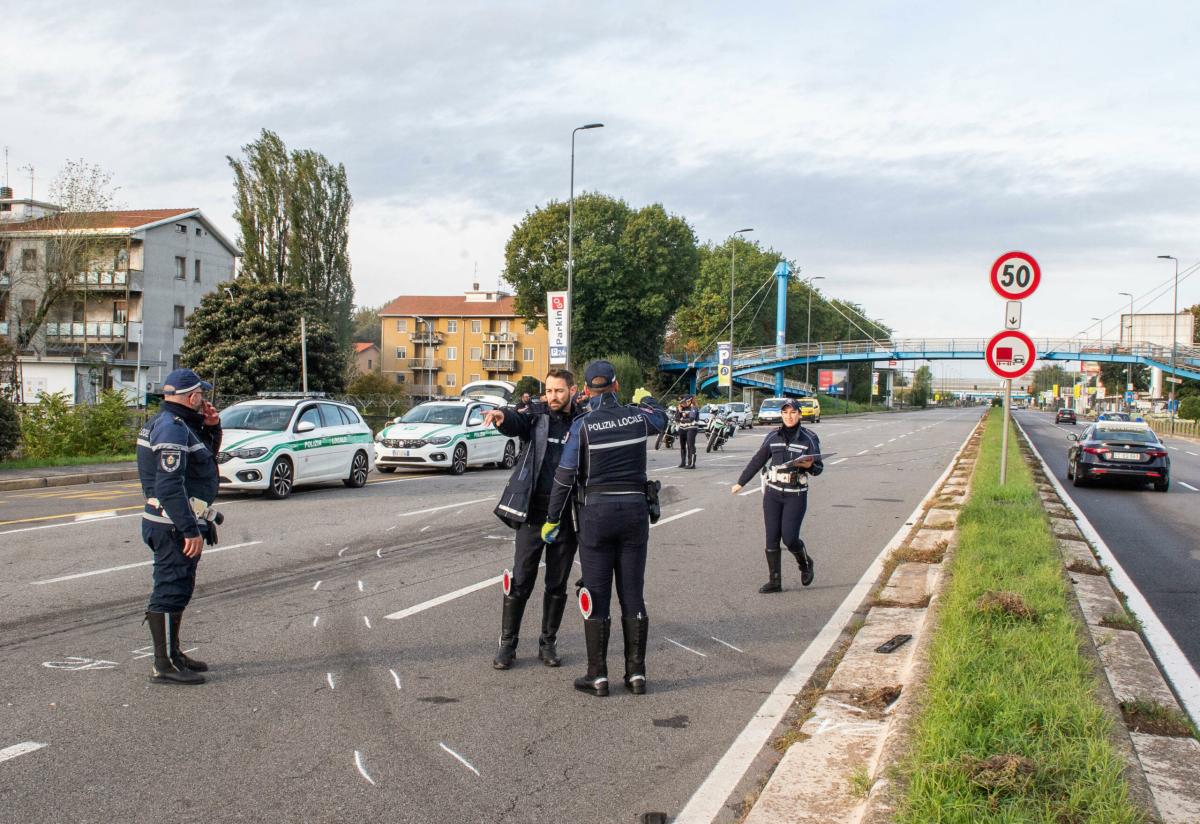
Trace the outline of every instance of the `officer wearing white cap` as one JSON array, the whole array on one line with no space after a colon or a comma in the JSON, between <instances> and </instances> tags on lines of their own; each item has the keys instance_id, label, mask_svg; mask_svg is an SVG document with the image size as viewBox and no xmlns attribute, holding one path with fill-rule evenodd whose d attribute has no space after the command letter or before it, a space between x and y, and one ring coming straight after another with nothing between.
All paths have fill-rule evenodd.
<instances>
[{"instance_id":1,"label":"officer wearing white cap","mask_svg":"<svg viewBox=\"0 0 1200 824\"><path fill-rule=\"evenodd\" d=\"M137 434L137 459L139 476L145 500L141 536L153 553L153 588L145 616L150 627L154 650L152 682L190 685L203 683L207 664L184 654L179 641L180 622L194 590L196 570L204 543L217 543L216 524L223 519L211 508L218 492L219 478L215 460L222 438L221 422L214 407L204 397L213 387L190 369L176 369L167 376L162 388L164 397L160 410Z\"/></svg>"},{"instance_id":2,"label":"officer wearing white cap","mask_svg":"<svg viewBox=\"0 0 1200 824\"><path fill-rule=\"evenodd\" d=\"M579 503L578 540L584 587L579 591L579 603L584 619L588 665L586 675L574 680L575 688L599 696L608 696L607 650L610 632L610 605L614 576L621 608L625 650L625 686L634 695L646 692L645 657L648 629L643 589L652 501L646 474L646 438L666 428L666 413L644 388L634 392L634 404L622 405L616 396L619 386L612 363L598 359L585 368L585 386L589 397L583 414L572 422L555 477L542 537L549 543L555 542L573 491Z\"/></svg>"},{"instance_id":3,"label":"officer wearing white cap","mask_svg":"<svg viewBox=\"0 0 1200 824\"><path fill-rule=\"evenodd\" d=\"M819 475L823 470L819 440L815 434L802 426L799 405L789 398L781 406L782 426L767 435L733 487L732 492L736 495L760 469L765 472L763 496L763 507L766 537L766 557L769 573L769 581L759 589L760 593L781 592L781 541L794 556L799 566L802 586L810 585L814 576L814 566L799 532L807 509L808 477Z\"/></svg>"}]
</instances>

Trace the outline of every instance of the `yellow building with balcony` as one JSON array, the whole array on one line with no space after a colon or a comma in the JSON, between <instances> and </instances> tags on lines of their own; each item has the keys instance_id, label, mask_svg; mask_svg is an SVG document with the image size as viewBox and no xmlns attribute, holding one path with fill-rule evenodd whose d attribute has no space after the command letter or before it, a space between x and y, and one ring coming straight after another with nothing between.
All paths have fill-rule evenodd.
<instances>
[{"instance_id":1,"label":"yellow building with balcony","mask_svg":"<svg viewBox=\"0 0 1200 824\"><path fill-rule=\"evenodd\" d=\"M516 313L512 296L501 291L481 291L478 284L461 296L400 296L379 311L382 330L381 362L383 374L409 386L413 396L456 396L463 385L477 380L494 379L516 382L527 376L542 381L549 368L548 332L544 325L530 326Z\"/></svg>"}]
</instances>

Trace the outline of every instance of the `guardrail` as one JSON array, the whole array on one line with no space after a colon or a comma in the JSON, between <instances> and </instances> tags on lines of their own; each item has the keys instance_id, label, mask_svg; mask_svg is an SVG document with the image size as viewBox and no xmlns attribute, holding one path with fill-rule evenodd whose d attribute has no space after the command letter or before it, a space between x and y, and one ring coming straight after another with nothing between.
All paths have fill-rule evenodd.
<instances>
[{"instance_id":1,"label":"guardrail","mask_svg":"<svg viewBox=\"0 0 1200 824\"><path fill-rule=\"evenodd\" d=\"M513 372L517 371L517 361L514 359L482 359L482 365L485 370L505 372Z\"/></svg>"},{"instance_id":2,"label":"guardrail","mask_svg":"<svg viewBox=\"0 0 1200 824\"><path fill-rule=\"evenodd\" d=\"M126 324L110 322L65 322L61 323L45 323L45 337L60 339L82 339L86 338L101 340L124 339L126 334Z\"/></svg>"},{"instance_id":3,"label":"guardrail","mask_svg":"<svg viewBox=\"0 0 1200 824\"><path fill-rule=\"evenodd\" d=\"M1155 418L1146 418L1146 420L1152 430L1161 435L1169 436L1173 434L1178 436L1189 437L1200 437L1200 421L1187 420L1176 418L1174 432L1171 431L1171 418Z\"/></svg>"},{"instance_id":4,"label":"guardrail","mask_svg":"<svg viewBox=\"0 0 1200 824\"><path fill-rule=\"evenodd\" d=\"M443 369L443 361L440 359L409 359L407 362L407 368L414 370L429 371L435 371Z\"/></svg>"}]
</instances>

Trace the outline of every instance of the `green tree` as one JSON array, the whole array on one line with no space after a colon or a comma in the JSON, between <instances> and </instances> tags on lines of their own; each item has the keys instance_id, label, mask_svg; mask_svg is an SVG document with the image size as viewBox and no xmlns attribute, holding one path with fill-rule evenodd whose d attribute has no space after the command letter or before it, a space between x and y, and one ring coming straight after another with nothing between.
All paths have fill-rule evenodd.
<instances>
[{"instance_id":1,"label":"green tree","mask_svg":"<svg viewBox=\"0 0 1200 824\"><path fill-rule=\"evenodd\" d=\"M402 398L408 394L406 386L389 379L378 372L358 373L347 384L345 388L345 394L358 396L375 395Z\"/></svg>"},{"instance_id":2,"label":"green tree","mask_svg":"<svg viewBox=\"0 0 1200 824\"><path fill-rule=\"evenodd\" d=\"M10 454L16 450L20 443L20 420L16 405L0 395L0 461L5 460Z\"/></svg>"},{"instance_id":3,"label":"green tree","mask_svg":"<svg viewBox=\"0 0 1200 824\"><path fill-rule=\"evenodd\" d=\"M933 378L931 368L927 365L923 365L914 372L911 396L913 405L925 408L932 398L932 390Z\"/></svg>"},{"instance_id":4,"label":"green tree","mask_svg":"<svg viewBox=\"0 0 1200 824\"><path fill-rule=\"evenodd\" d=\"M636 211L622 200L591 192L575 199L575 264L572 356L576 366L609 351L627 352L642 364L656 363L669 319L691 290L697 268L696 240L692 229L683 218L668 214L662 205L653 204ZM568 204L553 202L527 213L506 244L505 280L515 288L517 312L531 322L545 323L545 292L566 289Z\"/></svg>"},{"instance_id":5,"label":"green tree","mask_svg":"<svg viewBox=\"0 0 1200 824\"><path fill-rule=\"evenodd\" d=\"M542 393L542 384L538 378L529 375L525 375L516 382L514 390L514 401L519 400L524 393L529 393L532 398L536 398Z\"/></svg>"},{"instance_id":6,"label":"green tree","mask_svg":"<svg viewBox=\"0 0 1200 824\"><path fill-rule=\"evenodd\" d=\"M308 388L313 391L338 392L342 390L345 375L343 353L330 327L322 320L317 300L299 289L281 284L238 278L228 284L234 296L230 300L222 289L206 295L191 317L181 352L181 361L213 382L217 391L224 395L243 395L265 390L299 390L302 384L301 365L300 318L306 317Z\"/></svg>"},{"instance_id":7,"label":"green tree","mask_svg":"<svg viewBox=\"0 0 1200 824\"><path fill-rule=\"evenodd\" d=\"M1180 403L1177 414L1177 417L1188 420L1200 420L1200 396L1191 396L1183 399Z\"/></svg>"},{"instance_id":8,"label":"green tree","mask_svg":"<svg viewBox=\"0 0 1200 824\"><path fill-rule=\"evenodd\" d=\"M1150 382L1150 367L1140 364L1133 364L1130 371L1126 364L1112 363L1101 363L1100 380L1104 386L1107 396L1118 396L1123 395L1127 384L1127 375L1131 372L1135 391L1142 392L1148 391Z\"/></svg>"},{"instance_id":9,"label":"green tree","mask_svg":"<svg viewBox=\"0 0 1200 824\"><path fill-rule=\"evenodd\" d=\"M348 348L352 337L353 286L348 253L348 219L352 201L343 164L332 165L322 154L309 150L289 151L279 135L264 129L257 140L242 147L243 158L227 157L235 176L235 218L240 230L239 242L243 251L241 275L263 283L285 284L299 289L314 300L321 317L333 331L341 348Z\"/></svg>"},{"instance_id":10,"label":"green tree","mask_svg":"<svg viewBox=\"0 0 1200 824\"><path fill-rule=\"evenodd\" d=\"M352 316L353 340L357 342L370 342L382 347L382 329L379 314L379 308L367 307L357 307Z\"/></svg>"},{"instance_id":11,"label":"green tree","mask_svg":"<svg viewBox=\"0 0 1200 824\"><path fill-rule=\"evenodd\" d=\"M1030 382L1034 394L1053 389L1053 385L1064 386L1071 386L1074 382L1074 376L1056 363L1037 368L1031 373Z\"/></svg>"}]
</instances>

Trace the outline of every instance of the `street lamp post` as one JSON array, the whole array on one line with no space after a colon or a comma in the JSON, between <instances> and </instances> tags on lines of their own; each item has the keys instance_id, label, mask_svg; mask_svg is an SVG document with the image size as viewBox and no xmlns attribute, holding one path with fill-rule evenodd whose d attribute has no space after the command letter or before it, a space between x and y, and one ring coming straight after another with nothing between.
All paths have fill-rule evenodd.
<instances>
[{"instance_id":1,"label":"street lamp post","mask_svg":"<svg viewBox=\"0 0 1200 824\"><path fill-rule=\"evenodd\" d=\"M806 341L806 358L805 383L810 385L811 335L811 317L812 303L813 283L817 280L825 279L825 276L815 276L807 279L808 291L808 311Z\"/></svg>"},{"instance_id":2,"label":"street lamp post","mask_svg":"<svg viewBox=\"0 0 1200 824\"><path fill-rule=\"evenodd\" d=\"M730 292L730 316L729 333L730 355L730 369L729 402L733 402L734 328L734 287L735 283L734 279L735 267L736 235L753 232L754 228L743 228L731 234L731 269Z\"/></svg>"},{"instance_id":3,"label":"street lamp post","mask_svg":"<svg viewBox=\"0 0 1200 824\"><path fill-rule=\"evenodd\" d=\"M1174 288L1174 296L1172 322L1172 332L1171 389L1169 397L1169 403L1171 414L1171 432L1174 436L1176 415L1177 359L1178 302L1179 261L1176 257L1169 255L1159 255L1158 259L1168 259L1173 260L1175 265Z\"/></svg>"},{"instance_id":4,"label":"street lamp post","mask_svg":"<svg viewBox=\"0 0 1200 824\"><path fill-rule=\"evenodd\" d=\"M602 128L604 124L600 123L591 123L573 129L571 135L570 183L569 204L568 249L567 278L568 304L569 309L566 353L567 369L571 368L571 348L573 344L572 322L575 311L573 296L573 202L574 180L575 136L578 131L591 129Z\"/></svg>"},{"instance_id":5,"label":"street lamp post","mask_svg":"<svg viewBox=\"0 0 1200 824\"><path fill-rule=\"evenodd\" d=\"M1130 301L1130 322L1129 326L1130 338L1129 344L1130 350L1129 354L1132 355L1133 334L1134 322L1134 295L1129 292L1119 292L1119 295L1129 297ZM1127 375L1126 398L1128 398L1128 393L1133 391L1132 370L1132 362L1127 362ZM1132 404L1126 399L1126 411L1132 411Z\"/></svg>"}]
</instances>

